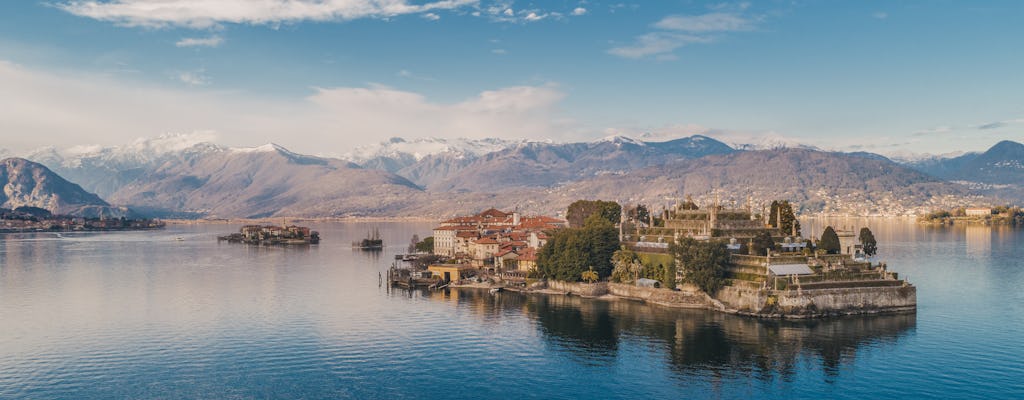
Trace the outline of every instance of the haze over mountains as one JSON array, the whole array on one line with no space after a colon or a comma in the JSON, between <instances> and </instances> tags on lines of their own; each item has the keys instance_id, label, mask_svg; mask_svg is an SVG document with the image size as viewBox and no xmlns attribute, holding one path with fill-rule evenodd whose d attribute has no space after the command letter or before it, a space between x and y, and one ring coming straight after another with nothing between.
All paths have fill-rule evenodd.
<instances>
[{"instance_id":1,"label":"haze over mountains","mask_svg":"<svg viewBox=\"0 0 1024 400\"><path fill-rule=\"evenodd\" d=\"M114 204L125 205L137 211L162 216L207 217L248 217L301 216L306 217L395 216L440 217L494 206L549 213L561 211L574 199L597 198L665 205L691 194L706 201L713 197L738 204L785 199L796 201L803 211L860 214L903 214L970 202L1019 200L1024 169L1024 145L1006 140L986 152L900 164L878 154L827 152L809 146L746 151L754 146L732 146L701 135L651 143L620 136L585 143L561 143L484 139L390 139L377 146L360 148L341 159L296 154L274 144L253 148L233 149L181 135L166 135L117 147L46 148L25 155ZM1000 197L981 200L979 194Z\"/></svg>"}]
</instances>

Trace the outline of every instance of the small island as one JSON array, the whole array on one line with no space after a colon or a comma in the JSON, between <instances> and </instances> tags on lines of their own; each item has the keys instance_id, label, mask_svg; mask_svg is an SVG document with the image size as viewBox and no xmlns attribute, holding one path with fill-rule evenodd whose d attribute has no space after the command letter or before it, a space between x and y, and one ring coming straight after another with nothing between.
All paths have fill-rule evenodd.
<instances>
[{"instance_id":1,"label":"small island","mask_svg":"<svg viewBox=\"0 0 1024 400\"><path fill-rule=\"evenodd\" d=\"M977 225L1004 225L1017 226L1024 225L1024 210L1019 207L1011 205L1006 206L986 207L963 207L950 210L937 210L927 214L918 217L918 221L923 224L938 225L954 225L958 224Z\"/></svg>"},{"instance_id":2,"label":"small island","mask_svg":"<svg viewBox=\"0 0 1024 400\"><path fill-rule=\"evenodd\" d=\"M307 227L291 225L286 226L266 225L247 225L240 228L239 233L234 233L218 237L218 241L226 241L230 243L240 243L256 245L303 245L318 244L320 240L319 232L312 231Z\"/></svg>"}]
</instances>

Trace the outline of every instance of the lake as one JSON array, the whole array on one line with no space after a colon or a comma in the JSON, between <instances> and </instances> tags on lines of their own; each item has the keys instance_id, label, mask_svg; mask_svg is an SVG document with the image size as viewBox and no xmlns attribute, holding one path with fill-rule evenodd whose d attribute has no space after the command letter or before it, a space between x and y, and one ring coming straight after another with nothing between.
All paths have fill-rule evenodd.
<instances>
[{"instance_id":1,"label":"lake","mask_svg":"<svg viewBox=\"0 0 1024 400\"><path fill-rule=\"evenodd\" d=\"M855 317L796 322L753 319L697 310L676 310L634 302L465 290L442 292L392 290L378 285L379 278L414 235L429 236L431 223L330 223L310 225L324 238L319 246L280 248L218 243L214 236L238 230L236 225L173 225L162 231L144 232L11 234L0 238L0 398L94 399L121 398L671 398L1024 398L1024 232L1008 227L925 227L906 220L830 220L831 225L870 226L879 242L879 257L918 287L917 314ZM379 226L387 247L380 253L353 251L350 244ZM804 232L820 233L826 221L804 220Z\"/></svg>"}]
</instances>

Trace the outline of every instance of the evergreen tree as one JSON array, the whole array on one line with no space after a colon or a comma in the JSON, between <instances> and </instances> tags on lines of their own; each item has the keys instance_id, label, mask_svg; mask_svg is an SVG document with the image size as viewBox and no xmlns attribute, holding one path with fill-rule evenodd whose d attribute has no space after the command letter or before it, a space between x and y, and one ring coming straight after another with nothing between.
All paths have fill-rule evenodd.
<instances>
[{"instance_id":1,"label":"evergreen tree","mask_svg":"<svg viewBox=\"0 0 1024 400\"><path fill-rule=\"evenodd\" d=\"M690 238L681 238L670 246L670 250L677 262L683 269L684 281L695 284L702 290L713 295L724 283L725 266L729 259L729 253L725 243L720 241L700 241Z\"/></svg>"},{"instance_id":2,"label":"evergreen tree","mask_svg":"<svg viewBox=\"0 0 1024 400\"><path fill-rule=\"evenodd\" d=\"M414 250L419 252L428 253L432 253L434 248L434 236L429 236L420 241L415 244Z\"/></svg>"},{"instance_id":3,"label":"evergreen tree","mask_svg":"<svg viewBox=\"0 0 1024 400\"><path fill-rule=\"evenodd\" d=\"M829 254L839 254L841 250L841 245L837 234L831 226L827 226L822 234L817 247L824 250Z\"/></svg>"},{"instance_id":4,"label":"evergreen tree","mask_svg":"<svg viewBox=\"0 0 1024 400\"><path fill-rule=\"evenodd\" d=\"M754 255L761 256L766 256L768 251L775 248L775 242L767 228L758 232L752 239L752 248Z\"/></svg>"},{"instance_id":5,"label":"evergreen tree","mask_svg":"<svg viewBox=\"0 0 1024 400\"><path fill-rule=\"evenodd\" d=\"M769 222L769 226L775 228L779 227L778 221L779 209L779 203L777 200L773 200L770 207Z\"/></svg>"},{"instance_id":6,"label":"evergreen tree","mask_svg":"<svg viewBox=\"0 0 1024 400\"><path fill-rule=\"evenodd\" d=\"M565 216L571 227L582 227L589 216L597 214L614 225L620 222L622 209L618 203L613 201L589 200L578 200L570 205Z\"/></svg>"},{"instance_id":7,"label":"evergreen tree","mask_svg":"<svg viewBox=\"0 0 1024 400\"><path fill-rule=\"evenodd\" d=\"M874 256L877 252L877 242L873 234L869 228L863 227L860 231L859 236L859 240L862 246L865 255L869 256Z\"/></svg>"},{"instance_id":8,"label":"evergreen tree","mask_svg":"<svg viewBox=\"0 0 1024 400\"><path fill-rule=\"evenodd\" d=\"M785 200L779 203L779 211L781 221L781 225L779 227L783 232L784 235L792 235L795 229L795 233L796 237L800 235L801 226L789 201Z\"/></svg>"},{"instance_id":9,"label":"evergreen tree","mask_svg":"<svg viewBox=\"0 0 1024 400\"><path fill-rule=\"evenodd\" d=\"M599 214L593 214L586 221L583 227L559 229L551 232L548 242L538 251L538 272L545 278L566 281L577 281L582 277L582 273L592 267L600 278L610 276L613 268L612 261L612 256L619 248L618 232L614 225Z\"/></svg>"}]
</instances>

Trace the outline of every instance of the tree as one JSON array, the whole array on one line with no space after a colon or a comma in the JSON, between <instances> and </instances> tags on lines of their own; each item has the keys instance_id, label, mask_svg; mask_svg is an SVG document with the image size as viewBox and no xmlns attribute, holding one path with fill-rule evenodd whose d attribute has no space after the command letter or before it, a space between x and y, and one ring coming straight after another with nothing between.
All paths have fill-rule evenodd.
<instances>
[{"instance_id":1,"label":"tree","mask_svg":"<svg viewBox=\"0 0 1024 400\"><path fill-rule=\"evenodd\" d=\"M769 221L769 225L773 227L778 228L782 231L784 235L791 235L795 231L796 236L800 236L801 227L790 202L788 200L776 201L772 201L770 212Z\"/></svg>"},{"instance_id":2,"label":"tree","mask_svg":"<svg viewBox=\"0 0 1024 400\"><path fill-rule=\"evenodd\" d=\"M590 269L581 273L581 278L591 284L595 282L599 279L597 272L593 270L592 266Z\"/></svg>"},{"instance_id":3,"label":"tree","mask_svg":"<svg viewBox=\"0 0 1024 400\"><path fill-rule=\"evenodd\" d=\"M599 214L595 214L587 219L583 227L579 228L564 228L550 232L548 242L538 251L537 268L541 276L550 279L566 281L578 281L588 266L593 268L600 278L611 276L612 268L612 256L619 248L618 232L614 225Z\"/></svg>"},{"instance_id":4,"label":"tree","mask_svg":"<svg viewBox=\"0 0 1024 400\"><path fill-rule=\"evenodd\" d=\"M721 241L700 241L690 238L681 238L670 246L670 250L678 264L680 264L683 270L684 281L692 283L709 294L713 294L724 285L725 266L729 260L729 253L725 243Z\"/></svg>"},{"instance_id":5,"label":"tree","mask_svg":"<svg viewBox=\"0 0 1024 400\"><path fill-rule=\"evenodd\" d=\"M408 253L412 253L416 252L416 246L420 241L418 234L414 234L408 247L407 250Z\"/></svg>"},{"instance_id":6,"label":"tree","mask_svg":"<svg viewBox=\"0 0 1024 400\"><path fill-rule=\"evenodd\" d=\"M755 235L752 239L751 251L753 249L754 255L761 256L767 256L767 252L775 247L775 242L770 233L767 229L764 229L755 234Z\"/></svg>"},{"instance_id":7,"label":"tree","mask_svg":"<svg viewBox=\"0 0 1024 400\"><path fill-rule=\"evenodd\" d=\"M434 236L429 236L418 242L414 246L414 250L420 252L428 253L432 253L434 248Z\"/></svg>"},{"instance_id":8,"label":"tree","mask_svg":"<svg viewBox=\"0 0 1024 400\"><path fill-rule=\"evenodd\" d=\"M841 245L837 234L831 226L827 226L822 234L818 244L818 248L824 250L829 254L839 254L841 250Z\"/></svg>"},{"instance_id":9,"label":"tree","mask_svg":"<svg viewBox=\"0 0 1024 400\"><path fill-rule=\"evenodd\" d=\"M679 208L682 210L698 210L699 208L697 204L695 203L690 195L687 195L685 201L681 204Z\"/></svg>"},{"instance_id":10,"label":"tree","mask_svg":"<svg viewBox=\"0 0 1024 400\"><path fill-rule=\"evenodd\" d=\"M571 227L582 227L589 216L597 214L614 225L620 222L622 209L618 203L613 201L589 200L578 200L570 205L566 213L566 217Z\"/></svg>"},{"instance_id":11,"label":"tree","mask_svg":"<svg viewBox=\"0 0 1024 400\"><path fill-rule=\"evenodd\" d=\"M877 242L871 230L867 227L863 227L860 231L859 236L859 240L862 246L863 252L868 256L874 256L877 252Z\"/></svg>"}]
</instances>

